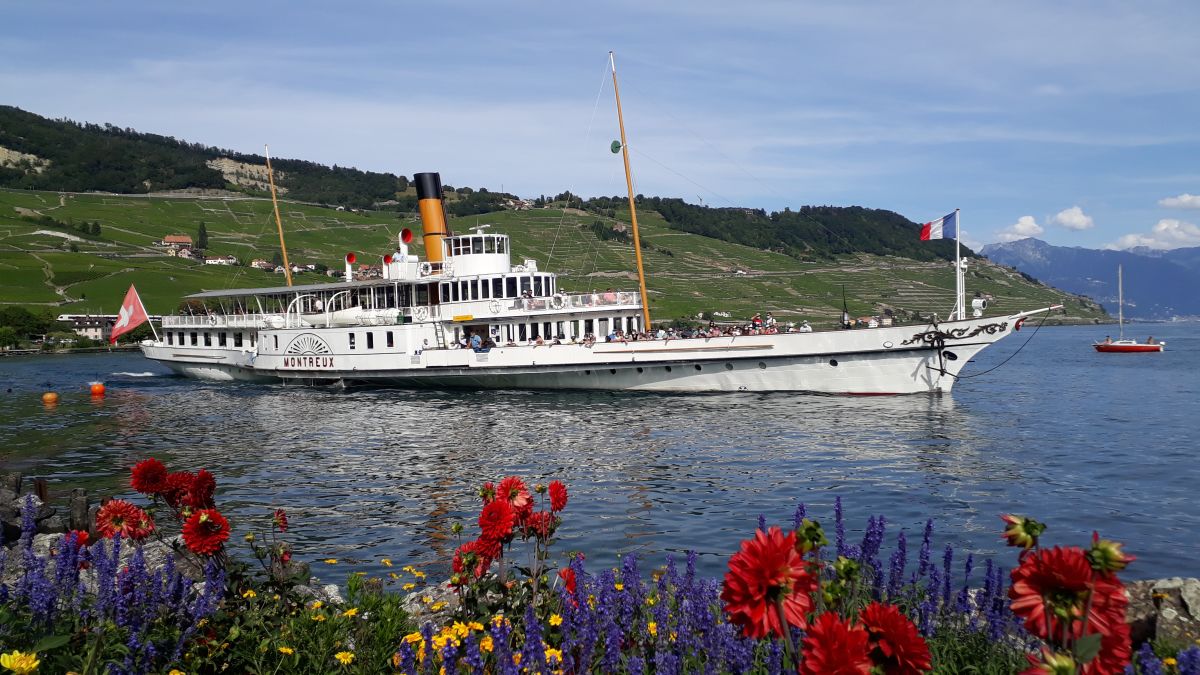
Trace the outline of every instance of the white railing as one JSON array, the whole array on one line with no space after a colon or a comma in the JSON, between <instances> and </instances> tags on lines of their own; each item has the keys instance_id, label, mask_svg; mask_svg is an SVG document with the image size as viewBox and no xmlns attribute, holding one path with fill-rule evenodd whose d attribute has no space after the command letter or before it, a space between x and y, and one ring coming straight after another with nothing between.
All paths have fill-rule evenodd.
<instances>
[{"instance_id":1,"label":"white railing","mask_svg":"<svg viewBox=\"0 0 1200 675\"><path fill-rule=\"evenodd\" d=\"M238 328L263 328L267 326L268 319L272 317L283 319L281 314L259 314L246 314L224 315L219 314L201 315L182 315L162 316L162 328L187 327L215 327Z\"/></svg>"}]
</instances>

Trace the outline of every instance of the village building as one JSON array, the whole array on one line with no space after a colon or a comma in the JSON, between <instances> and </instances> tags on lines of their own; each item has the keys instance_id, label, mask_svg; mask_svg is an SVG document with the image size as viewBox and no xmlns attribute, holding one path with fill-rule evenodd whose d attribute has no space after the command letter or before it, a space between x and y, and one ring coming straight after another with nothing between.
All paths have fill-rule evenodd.
<instances>
[{"instance_id":1,"label":"village building","mask_svg":"<svg viewBox=\"0 0 1200 675\"><path fill-rule=\"evenodd\" d=\"M157 245L172 248L177 250L184 247L190 248L194 245L191 237L187 235L180 235L167 235L161 240L157 242Z\"/></svg>"},{"instance_id":2,"label":"village building","mask_svg":"<svg viewBox=\"0 0 1200 675\"><path fill-rule=\"evenodd\" d=\"M207 265L238 265L238 259L232 255L224 255L226 256L206 257L203 262Z\"/></svg>"}]
</instances>

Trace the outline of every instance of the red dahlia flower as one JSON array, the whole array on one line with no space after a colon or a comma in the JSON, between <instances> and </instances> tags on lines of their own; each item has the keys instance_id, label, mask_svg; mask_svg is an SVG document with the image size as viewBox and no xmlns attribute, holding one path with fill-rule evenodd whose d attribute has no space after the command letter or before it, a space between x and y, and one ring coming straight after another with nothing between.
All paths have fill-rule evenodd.
<instances>
[{"instance_id":1,"label":"red dahlia flower","mask_svg":"<svg viewBox=\"0 0 1200 675\"><path fill-rule=\"evenodd\" d=\"M565 591L573 596L576 591L576 575L574 570L569 567L564 567L559 570L558 575L563 582Z\"/></svg>"},{"instance_id":2,"label":"red dahlia flower","mask_svg":"<svg viewBox=\"0 0 1200 675\"><path fill-rule=\"evenodd\" d=\"M851 622L845 622L834 612L825 612L815 619L806 631L802 649L803 657L799 672L803 675L868 675L872 668L872 661L868 654L870 636L864 628Z\"/></svg>"},{"instance_id":3,"label":"red dahlia flower","mask_svg":"<svg viewBox=\"0 0 1200 675\"><path fill-rule=\"evenodd\" d=\"M283 509L276 509L273 516L273 525L282 533L286 533L288 526L288 519L286 513Z\"/></svg>"},{"instance_id":4,"label":"red dahlia flower","mask_svg":"<svg viewBox=\"0 0 1200 675\"><path fill-rule=\"evenodd\" d=\"M166 487L166 482L168 474L166 467L162 462L154 458L150 458L136 464L131 471L131 484L134 489L142 494L151 495L157 494Z\"/></svg>"},{"instance_id":5,"label":"red dahlia flower","mask_svg":"<svg viewBox=\"0 0 1200 675\"><path fill-rule=\"evenodd\" d=\"M131 503L118 499L113 499L100 508L97 514L96 523L98 533L105 538L111 538L119 533L124 538L139 541L145 538L154 531L155 527L153 521L147 513Z\"/></svg>"},{"instance_id":6,"label":"red dahlia flower","mask_svg":"<svg viewBox=\"0 0 1200 675\"><path fill-rule=\"evenodd\" d=\"M1108 540L1100 539L1098 532L1094 531L1092 547L1087 553L1087 557L1093 569L1101 573L1113 573L1123 570L1136 559L1134 556L1126 554L1121 550L1123 544Z\"/></svg>"},{"instance_id":7,"label":"red dahlia flower","mask_svg":"<svg viewBox=\"0 0 1200 675\"><path fill-rule=\"evenodd\" d=\"M229 538L230 528L228 521L215 509L202 509L193 513L184 524L182 530L183 540L188 549L199 555L211 555L220 550L224 542Z\"/></svg>"},{"instance_id":8,"label":"red dahlia flower","mask_svg":"<svg viewBox=\"0 0 1200 675\"><path fill-rule=\"evenodd\" d=\"M1089 631L1107 635L1113 632L1118 624L1124 623L1125 611L1128 602L1122 584L1112 575L1095 574L1083 550L1077 547L1056 547L1049 549L1043 549L1026 556L1011 574L1012 582L1009 592L1012 611L1024 620L1025 629L1042 639L1058 640L1062 634L1063 621L1073 623L1072 633L1078 636L1083 629L1082 621L1086 610ZM1051 632L1047 631L1047 615L1052 623ZM1091 596L1090 611L1087 611L1089 592Z\"/></svg>"},{"instance_id":9,"label":"red dahlia flower","mask_svg":"<svg viewBox=\"0 0 1200 675\"><path fill-rule=\"evenodd\" d=\"M183 498L183 503L193 509L211 509L215 507L214 497L215 493L215 476L205 469L201 469L192 479L187 492Z\"/></svg>"},{"instance_id":10,"label":"red dahlia flower","mask_svg":"<svg viewBox=\"0 0 1200 675\"><path fill-rule=\"evenodd\" d=\"M509 502L513 509L519 513L532 505L532 498L524 482L519 478L510 476L503 479L500 483L496 490L497 497Z\"/></svg>"},{"instance_id":11,"label":"red dahlia flower","mask_svg":"<svg viewBox=\"0 0 1200 675\"><path fill-rule=\"evenodd\" d=\"M777 603L782 602L787 625L805 628L805 615L812 610L812 599L810 594L817 586L815 578L807 572L801 556L795 549L795 533L784 535L779 527L771 527L768 532L756 531L754 539L742 541L740 550L730 558L721 595L731 622L741 627L744 636L759 639L771 634L784 637L786 633L777 609Z\"/></svg>"},{"instance_id":12,"label":"red dahlia flower","mask_svg":"<svg viewBox=\"0 0 1200 675\"><path fill-rule=\"evenodd\" d=\"M452 569L458 576L468 572L476 579L481 578L486 572L493 561L492 554L498 550L488 542L481 540L475 540L459 546L454 555L452 563Z\"/></svg>"},{"instance_id":13,"label":"red dahlia flower","mask_svg":"<svg viewBox=\"0 0 1200 675\"><path fill-rule=\"evenodd\" d=\"M874 602L860 612L859 620L870 636L869 655L874 665L881 668L888 675L914 675L926 672L932 668L930 650L914 624L893 605Z\"/></svg>"},{"instance_id":14,"label":"red dahlia flower","mask_svg":"<svg viewBox=\"0 0 1200 675\"><path fill-rule=\"evenodd\" d=\"M490 502L496 497L496 488L493 482L488 481L483 484L479 493L484 505Z\"/></svg>"},{"instance_id":15,"label":"red dahlia flower","mask_svg":"<svg viewBox=\"0 0 1200 675\"><path fill-rule=\"evenodd\" d=\"M189 472L184 471L180 472L171 472L166 478L165 484L161 492L161 495L169 506L176 509L184 504L184 499L191 490L192 482L196 476Z\"/></svg>"},{"instance_id":16,"label":"red dahlia flower","mask_svg":"<svg viewBox=\"0 0 1200 675\"><path fill-rule=\"evenodd\" d=\"M88 546L89 536L87 530L72 530L67 533L64 540L69 540L72 534L75 536L74 543L76 547L80 548Z\"/></svg>"},{"instance_id":17,"label":"red dahlia flower","mask_svg":"<svg viewBox=\"0 0 1200 675\"><path fill-rule=\"evenodd\" d=\"M560 480L555 480L550 482L548 487L551 507L552 512L558 512L563 510L567 504L568 500L568 493L564 484Z\"/></svg>"},{"instance_id":18,"label":"red dahlia flower","mask_svg":"<svg viewBox=\"0 0 1200 675\"><path fill-rule=\"evenodd\" d=\"M549 512L540 511L533 513L527 518L524 529L527 537L530 532L539 539L545 540L550 538L553 534L558 524L558 518Z\"/></svg>"},{"instance_id":19,"label":"red dahlia flower","mask_svg":"<svg viewBox=\"0 0 1200 675\"><path fill-rule=\"evenodd\" d=\"M504 541L512 535L516 516L512 507L506 500L497 499L484 506L479 517L478 523L481 531L481 538L497 542Z\"/></svg>"}]
</instances>

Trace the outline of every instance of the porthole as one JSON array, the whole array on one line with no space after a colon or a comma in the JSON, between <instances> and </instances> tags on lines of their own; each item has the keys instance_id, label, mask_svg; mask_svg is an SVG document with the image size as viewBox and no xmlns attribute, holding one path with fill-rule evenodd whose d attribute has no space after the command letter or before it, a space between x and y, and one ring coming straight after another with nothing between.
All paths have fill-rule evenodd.
<instances>
[{"instance_id":1,"label":"porthole","mask_svg":"<svg viewBox=\"0 0 1200 675\"><path fill-rule=\"evenodd\" d=\"M702 370L702 366L698 364L697 363L694 367L696 371L700 371Z\"/></svg>"},{"instance_id":2,"label":"porthole","mask_svg":"<svg viewBox=\"0 0 1200 675\"><path fill-rule=\"evenodd\" d=\"M636 369L638 374L640 374L644 372L644 368L643 367L639 367Z\"/></svg>"},{"instance_id":3,"label":"porthole","mask_svg":"<svg viewBox=\"0 0 1200 675\"><path fill-rule=\"evenodd\" d=\"M838 361L835 359L830 359L829 364L829 365L834 367L838 366Z\"/></svg>"},{"instance_id":4,"label":"porthole","mask_svg":"<svg viewBox=\"0 0 1200 675\"><path fill-rule=\"evenodd\" d=\"M766 365L765 362L761 362L761 360L758 364L758 368L761 369L766 369Z\"/></svg>"},{"instance_id":5,"label":"porthole","mask_svg":"<svg viewBox=\"0 0 1200 675\"><path fill-rule=\"evenodd\" d=\"M670 366L666 366L665 369L666 372L672 372L672 367Z\"/></svg>"},{"instance_id":6,"label":"porthole","mask_svg":"<svg viewBox=\"0 0 1200 675\"><path fill-rule=\"evenodd\" d=\"M589 369L590 370L585 370L585 375L591 375L592 371Z\"/></svg>"},{"instance_id":7,"label":"porthole","mask_svg":"<svg viewBox=\"0 0 1200 675\"><path fill-rule=\"evenodd\" d=\"M733 370L733 365L730 363L726 363L725 365L725 369L729 371Z\"/></svg>"},{"instance_id":8,"label":"porthole","mask_svg":"<svg viewBox=\"0 0 1200 675\"><path fill-rule=\"evenodd\" d=\"M615 375L617 371L615 370L617 369L610 369L610 374L611 374Z\"/></svg>"}]
</instances>

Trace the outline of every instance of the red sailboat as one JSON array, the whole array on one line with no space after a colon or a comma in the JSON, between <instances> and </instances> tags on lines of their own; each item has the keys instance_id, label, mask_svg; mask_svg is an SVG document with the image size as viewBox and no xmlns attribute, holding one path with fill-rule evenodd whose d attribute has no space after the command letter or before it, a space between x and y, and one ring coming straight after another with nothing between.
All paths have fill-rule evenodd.
<instances>
[{"instance_id":1,"label":"red sailboat","mask_svg":"<svg viewBox=\"0 0 1200 675\"><path fill-rule=\"evenodd\" d=\"M1143 352L1162 352L1166 342L1154 341L1151 336L1144 344L1133 340L1125 339L1123 335L1123 290L1122 267L1118 266L1118 307L1120 332L1119 339L1115 341L1108 337L1105 341L1093 343L1096 352L1128 353Z\"/></svg>"}]
</instances>

